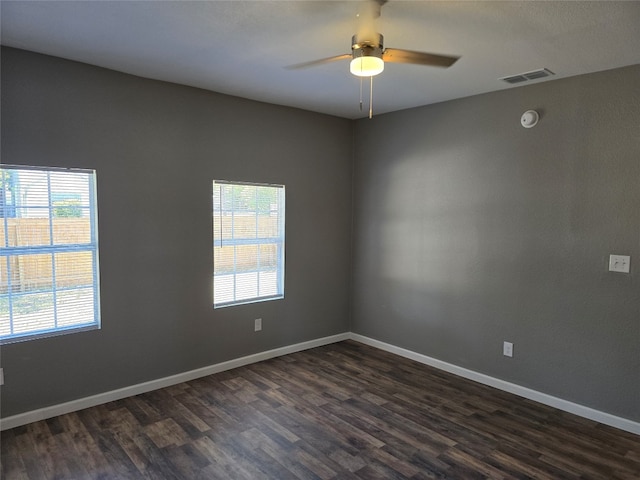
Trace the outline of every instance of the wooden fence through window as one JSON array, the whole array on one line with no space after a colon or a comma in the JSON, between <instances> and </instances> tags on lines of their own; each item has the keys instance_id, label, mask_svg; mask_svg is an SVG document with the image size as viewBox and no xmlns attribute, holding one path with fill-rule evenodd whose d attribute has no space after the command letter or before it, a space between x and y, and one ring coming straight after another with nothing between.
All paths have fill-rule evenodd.
<instances>
[{"instance_id":1,"label":"wooden fence through window","mask_svg":"<svg viewBox=\"0 0 640 480\"><path fill-rule=\"evenodd\" d=\"M74 218L58 217L53 219L51 227L48 218L8 218L6 232L4 219L0 219L0 245L4 247L8 239L8 246L50 246L53 234L53 245L78 244L88 244L91 240L91 228L89 218ZM51 290L53 266L51 253L10 256L7 264L7 257L2 258L0 264L0 293L7 293L10 284L13 292L25 292L43 290ZM93 284L93 269L91 252L84 252L74 252L56 253L53 258L56 270L56 287L61 288ZM9 282L9 271L11 275L11 282Z\"/></svg>"}]
</instances>

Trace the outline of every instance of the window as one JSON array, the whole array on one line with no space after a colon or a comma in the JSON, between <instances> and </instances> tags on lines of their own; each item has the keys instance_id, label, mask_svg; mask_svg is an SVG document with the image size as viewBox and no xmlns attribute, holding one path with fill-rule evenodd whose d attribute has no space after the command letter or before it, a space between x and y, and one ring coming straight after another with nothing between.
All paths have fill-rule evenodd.
<instances>
[{"instance_id":1,"label":"window","mask_svg":"<svg viewBox=\"0 0 640 480\"><path fill-rule=\"evenodd\" d=\"M98 249L95 189L95 171L2 165L0 169L0 343L8 343L82 330L99 328Z\"/></svg>"},{"instance_id":2,"label":"window","mask_svg":"<svg viewBox=\"0 0 640 480\"><path fill-rule=\"evenodd\" d=\"M220 307L245 303L284 298L284 235L285 191L284 186L240 183L233 183L222 181L213 181L214 277L213 281L214 307Z\"/></svg>"}]
</instances>

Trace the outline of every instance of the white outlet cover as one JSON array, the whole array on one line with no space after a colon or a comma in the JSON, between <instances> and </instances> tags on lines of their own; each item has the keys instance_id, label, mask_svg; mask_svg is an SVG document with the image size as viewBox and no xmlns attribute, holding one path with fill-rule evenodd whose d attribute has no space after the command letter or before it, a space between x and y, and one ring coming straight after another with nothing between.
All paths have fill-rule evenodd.
<instances>
[{"instance_id":1,"label":"white outlet cover","mask_svg":"<svg viewBox=\"0 0 640 480\"><path fill-rule=\"evenodd\" d=\"M630 256L624 255L613 255L613 254L609 256L609 271L615 272L626 273L630 273Z\"/></svg>"},{"instance_id":2,"label":"white outlet cover","mask_svg":"<svg viewBox=\"0 0 640 480\"><path fill-rule=\"evenodd\" d=\"M513 357L513 343L504 341L506 342L503 343L503 355L509 357Z\"/></svg>"}]
</instances>

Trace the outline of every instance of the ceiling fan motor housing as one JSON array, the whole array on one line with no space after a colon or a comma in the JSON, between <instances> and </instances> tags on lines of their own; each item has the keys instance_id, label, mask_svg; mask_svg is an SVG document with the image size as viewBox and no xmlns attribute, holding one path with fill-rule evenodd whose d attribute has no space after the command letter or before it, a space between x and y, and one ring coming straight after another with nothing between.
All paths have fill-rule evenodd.
<instances>
[{"instance_id":1,"label":"ceiling fan motor housing","mask_svg":"<svg viewBox=\"0 0 640 480\"><path fill-rule=\"evenodd\" d=\"M352 36L352 54L353 58L356 58L364 56L374 56L380 58L382 57L383 49L383 35L378 33L373 40L366 40L358 38L357 34Z\"/></svg>"}]
</instances>

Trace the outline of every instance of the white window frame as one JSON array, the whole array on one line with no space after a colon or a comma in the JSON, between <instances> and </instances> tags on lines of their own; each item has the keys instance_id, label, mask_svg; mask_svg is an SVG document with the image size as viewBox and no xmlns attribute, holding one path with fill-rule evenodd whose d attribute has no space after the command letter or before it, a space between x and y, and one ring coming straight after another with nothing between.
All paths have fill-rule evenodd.
<instances>
[{"instance_id":1,"label":"white window frame","mask_svg":"<svg viewBox=\"0 0 640 480\"><path fill-rule=\"evenodd\" d=\"M214 261L213 290L213 307L217 308L280 299L284 298L285 254L285 189L284 185L217 180L213 180L213 239ZM258 237L258 221L260 213L257 204L257 188L256 189L256 206L254 210L237 210L233 207L225 208L225 202L219 199L226 187L264 187L275 189L278 204L270 207L270 214L277 216L277 234L272 236ZM259 253L261 245L275 245L277 260L275 269L260 266L258 253L257 268L248 272L256 275L256 286L257 296L248 296L238 293L242 282L241 276L248 273L237 266L237 247L257 245ZM256 222L256 236L251 238L244 236L236 239L234 215L252 215ZM222 247L234 247L232 270L223 274L216 272L215 257L215 250ZM260 275L265 275L270 275L269 286L271 293L261 294ZM222 233L222 216L231 217L231 232ZM233 289L231 299L228 294L229 288ZM216 200L216 189L218 189L218 200ZM227 295L221 295L223 289ZM219 221L216 223L216 215ZM223 276L225 284L223 288ZM231 280L233 285L229 287Z\"/></svg>"},{"instance_id":2,"label":"white window frame","mask_svg":"<svg viewBox=\"0 0 640 480\"><path fill-rule=\"evenodd\" d=\"M5 196L7 192L3 192L3 200L0 213L0 222L3 222L4 239L0 239L0 262L5 262L4 267L7 277L0 284L6 286L5 291L0 291L0 300L8 310L9 334L0 334L0 345L101 328L100 308L97 215L96 170L69 168L21 166L13 165L0 165L0 174L4 175L10 171L28 171L46 173L47 186L40 198L46 198L46 204L39 198L37 206L15 205L16 199L12 200L13 205L9 205ZM53 322L53 327L43 328L32 327L30 330L16 331L15 322L18 316L16 304L20 299L35 294L31 291L24 292L16 291L11 272L11 259L31 255L51 255L51 277L51 288L35 293L51 293L53 298L52 312L42 316L42 323ZM88 203L82 203L77 208L88 209L90 228L90 240L86 243L54 243L53 226L54 210L61 207L55 204L55 196L51 188L51 174L61 175L65 173L87 175L87 187ZM9 245L8 225L10 216L8 214L10 208L24 209L47 209L49 218L49 244L37 245ZM92 285L58 287L56 280L56 269L55 254L74 253L91 253ZM84 306L75 300L72 306L59 298L66 296L61 292L86 291L91 287L91 314L86 317L81 316L72 324L58 324L58 316L63 308L75 308ZM8 312L0 310L0 318Z\"/></svg>"}]
</instances>

